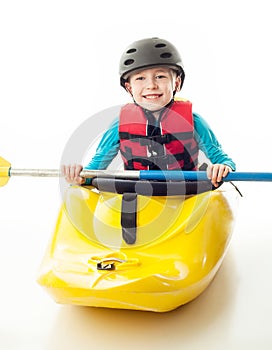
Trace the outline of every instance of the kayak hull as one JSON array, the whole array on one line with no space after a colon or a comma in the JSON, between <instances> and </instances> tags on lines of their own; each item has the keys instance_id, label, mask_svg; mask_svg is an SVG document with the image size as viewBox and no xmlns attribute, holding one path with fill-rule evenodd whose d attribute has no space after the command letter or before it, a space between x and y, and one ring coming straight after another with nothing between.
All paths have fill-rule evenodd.
<instances>
[{"instance_id":1,"label":"kayak hull","mask_svg":"<svg viewBox=\"0 0 272 350\"><path fill-rule=\"evenodd\" d=\"M194 195L162 196L148 196L138 195L137 210L137 232L136 241L129 244L123 240L121 222L122 194L98 191L93 188L75 187L68 189L64 203L60 210L55 230L39 270L38 282L58 303L100 307L128 309L161 312L169 311L189 302L201 294L211 282L221 265L231 238L235 219L235 206L237 198L235 190L222 188Z\"/></svg>"}]
</instances>

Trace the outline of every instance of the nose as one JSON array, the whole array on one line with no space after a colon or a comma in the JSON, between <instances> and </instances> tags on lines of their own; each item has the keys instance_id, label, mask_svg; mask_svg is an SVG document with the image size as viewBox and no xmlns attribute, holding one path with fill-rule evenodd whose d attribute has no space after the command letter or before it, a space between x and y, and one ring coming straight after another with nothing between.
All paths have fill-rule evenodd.
<instances>
[{"instance_id":1,"label":"nose","mask_svg":"<svg viewBox=\"0 0 272 350\"><path fill-rule=\"evenodd\" d=\"M157 88L158 85L157 84L156 78L152 77L151 77L147 79L146 82L146 87L150 89L154 89Z\"/></svg>"}]
</instances>

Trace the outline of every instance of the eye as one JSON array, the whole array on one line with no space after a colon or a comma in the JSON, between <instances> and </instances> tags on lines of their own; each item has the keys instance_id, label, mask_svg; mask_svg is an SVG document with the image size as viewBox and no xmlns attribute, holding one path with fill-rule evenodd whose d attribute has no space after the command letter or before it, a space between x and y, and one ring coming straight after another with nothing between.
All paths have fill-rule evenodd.
<instances>
[{"instance_id":1,"label":"eye","mask_svg":"<svg viewBox=\"0 0 272 350\"><path fill-rule=\"evenodd\" d=\"M166 78L166 76L162 74L160 74L156 76L156 79L161 79Z\"/></svg>"},{"instance_id":2,"label":"eye","mask_svg":"<svg viewBox=\"0 0 272 350\"><path fill-rule=\"evenodd\" d=\"M144 77L143 76L139 76L134 79L136 80L141 80L139 81L144 80Z\"/></svg>"}]
</instances>

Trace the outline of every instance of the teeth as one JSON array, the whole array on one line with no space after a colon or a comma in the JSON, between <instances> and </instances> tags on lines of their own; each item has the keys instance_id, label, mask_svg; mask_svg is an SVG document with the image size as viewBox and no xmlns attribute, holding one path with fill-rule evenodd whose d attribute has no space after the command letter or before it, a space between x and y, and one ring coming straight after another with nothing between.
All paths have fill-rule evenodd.
<instances>
[{"instance_id":1,"label":"teeth","mask_svg":"<svg viewBox=\"0 0 272 350\"><path fill-rule=\"evenodd\" d=\"M150 99L155 99L159 97L159 95L148 95L146 96L145 97L145 98Z\"/></svg>"}]
</instances>

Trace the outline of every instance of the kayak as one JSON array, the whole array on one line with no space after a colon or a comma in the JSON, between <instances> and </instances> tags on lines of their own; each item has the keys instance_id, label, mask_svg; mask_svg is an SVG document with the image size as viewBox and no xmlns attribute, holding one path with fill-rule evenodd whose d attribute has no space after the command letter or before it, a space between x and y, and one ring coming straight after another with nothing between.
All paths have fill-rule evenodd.
<instances>
[{"instance_id":1,"label":"kayak","mask_svg":"<svg viewBox=\"0 0 272 350\"><path fill-rule=\"evenodd\" d=\"M228 183L224 183L218 188L214 188L209 181L156 181L95 178L90 186L71 186L67 189L54 231L38 272L37 282L59 303L89 306L162 312L167 312L191 301L197 297L209 286L221 265L230 242L234 226L236 207L238 196L235 187Z\"/></svg>"}]
</instances>

